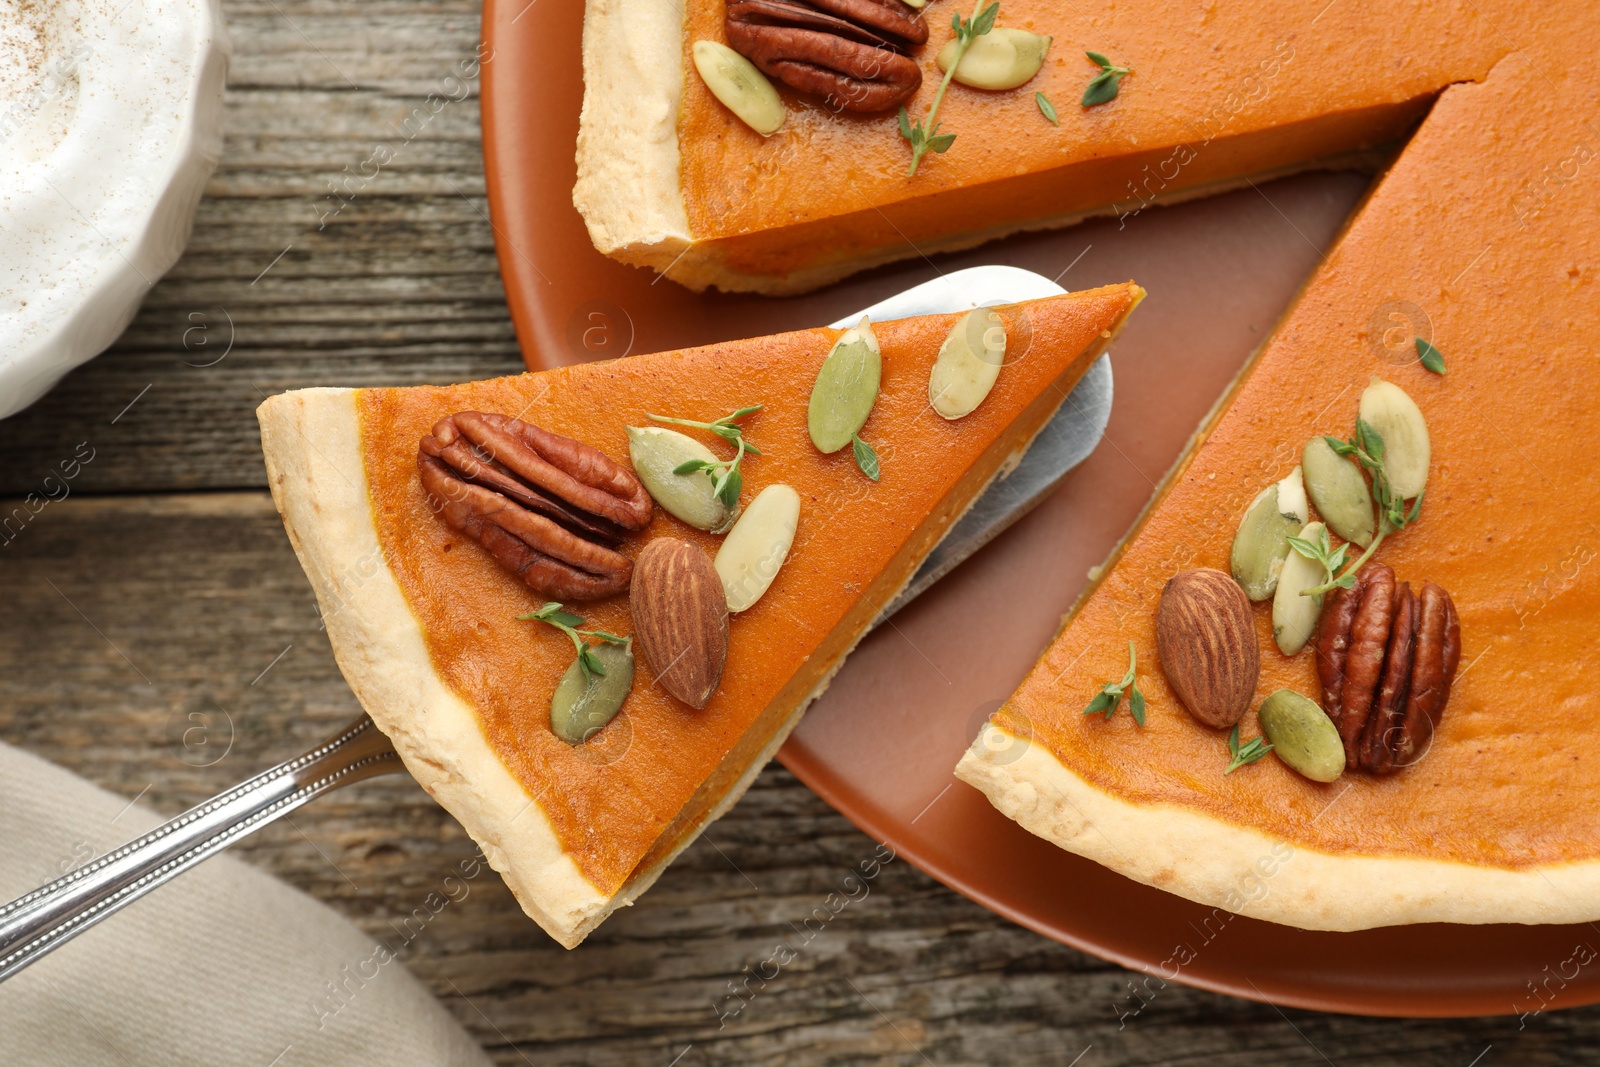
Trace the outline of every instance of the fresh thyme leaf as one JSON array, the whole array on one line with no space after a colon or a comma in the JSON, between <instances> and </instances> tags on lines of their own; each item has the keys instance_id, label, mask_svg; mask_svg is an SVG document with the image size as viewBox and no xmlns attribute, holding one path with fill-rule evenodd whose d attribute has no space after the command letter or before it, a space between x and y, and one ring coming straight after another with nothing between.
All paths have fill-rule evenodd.
<instances>
[{"instance_id":1,"label":"fresh thyme leaf","mask_svg":"<svg viewBox=\"0 0 1600 1067\"><path fill-rule=\"evenodd\" d=\"M686 460L673 469L675 474L682 475L704 470L713 481L713 493L730 509L736 507L742 487L741 461L746 454L761 455L761 451L745 439L739 420L763 409L759 404L740 408L729 414L711 422L705 422L647 414L651 420L696 428L709 432L735 445L738 450L731 460L713 462L699 459Z\"/></svg>"},{"instance_id":2,"label":"fresh thyme leaf","mask_svg":"<svg viewBox=\"0 0 1600 1067\"><path fill-rule=\"evenodd\" d=\"M864 475L874 482L880 481L880 465L878 457L874 449L857 435L852 435L852 450L855 461Z\"/></svg>"},{"instance_id":3,"label":"fresh thyme leaf","mask_svg":"<svg viewBox=\"0 0 1600 1067\"><path fill-rule=\"evenodd\" d=\"M1050 100L1041 91L1035 93L1035 98L1038 108L1044 117L1054 125L1059 126L1058 116L1055 108Z\"/></svg>"},{"instance_id":4,"label":"fresh thyme leaf","mask_svg":"<svg viewBox=\"0 0 1600 1067\"><path fill-rule=\"evenodd\" d=\"M958 13L953 16L951 25L955 32L957 46L954 59L937 89L925 119L913 121L902 106L898 118L898 131L912 149L912 158L907 174L914 177L925 154L930 151L940 155L950 148L957 136L952 133L940 133L937 117L943 98L964 55L974 40L992 30L999 11L999 3L977 0L978 5L972 17L964 20Z\"/></svg>"},{"instance_id":5,"label":"fresh thyme leaf","mask_svg":"<svg viewBox=\"0 0 1600 1067\"><path fill-rule=\"evenodd\" d=\"M1146 704L1144 696L1138 688L1136 678L1136 652L1134 643L1129 640L1129 666L1119 683L1106 683L1081 713L1085 715L1103 712L1107 720L1112 718L1124 692L1130 690L1130 713L1139 727L1144 725Z\"/></svg>"},{"instance_id":6,"label":"fresh thyme leaf","mask_svg":"<svg viewBox=\"0 0 1600 1067\"><path fill-rule=\"evenodd\" d=\"M1117 97L1120 89L1120 79L1132 71L1128 68L1115 65L1103 54L1087 50L1086 56L1101 69L1101 73L1094 77L1086 88L1080 102L1082 107L1088 108L1109 102Z\"/></svg>"},{"instance_id":7,"label":"fresh thyme leaf","mask_svg":"<svg viewBox=\"0 0 1600 1067\"><path fill-rule=\"evenodd\" d=\"M1428 341L1418 336L1415 340L1415 346L1423 366L1428 370L1437 374L1443 375L1447 373L1443 355L1438 348Z\"/></svg>"},{"instance_id":8,"label":"fresh thyme leaf","mask_svg":"<svg viewBox=\"0 0 1600 1067\"><path fill-rule=\"evenodd\" d=\"M1366 421L1358 417L1355 443L1360 450L1365 452L1374 462L1379 463L1383 461L1385 453L1385 447L1381 434Z\"/></svg>"},{"instance_id":9,"label":"fresh thyme leaf","mask_svg":"<svg viewBox=\"0 0 1600 1067\"><path fill-rule=\"evenodd\" d=\"M731 509L737 505L742 487L742 476L737 467L729 467L715 493L723 504Z\"/></svg>"},{"instance_id":10,"label":"fresh thyme leaf","mask_svg":"<svg viewBox=\"0 0 1600 1067\"><path fill-rule=\"evenodd\" d=\"M1101 105L1115 99L1119 92L1120 75L1110 72L1104 72L1092 79L1086 88L1080 102L1081 106L1085 108Z\"/></svg>"},{"instance_id":11,"label":"fresh thyme leaf","mask_svg":"<svg viewBox=\"0 0 1600 1067\"><path fill-rule=\"evenodd\" d=\"M1274 746L1259 736L1252 738L1241 746L1239 738L1239 727L1236 723L1228 738L1230 761L1223 774L1230 774L1239 767L1251 764L1260 760L1273 750Z\"/></svg>"},{"instance_id":12,"label":"fresh thyme leaf","mask_svg":"<svg viewBox=\"0 0 1600 1067\"><path fill-rule=\"evenodd\" d=\"M970 23L966 35L969 41L973 38L986 34L992 30L999 12L1000 4L996 2L983 9Z\"/></svg>"},{"instance_id":13,"label":"fresh thyme leaf","mask_svg":"<svg viewBox=\"0 0 1600 1067\"><path fill-rule=\"evenodd\" d=\"M1107 718L1111 717L1109 713L1114 711L1116 704L1120 701L1121 691L1113 686L1108 686L1098 693L1085 708L1083 712L1084 715L1107 712Z\"/></svg>"},{"instance_id":14,"label":"fresh thyme leaf","mask_svg":"<svg viewBox=\"0 0 1600 1067\"><path fill-rule=\"evenodd\" d=\"M1346 457L1352 455L1357 451L1357 447L1352 443L1329 435L1324 435L1322 440L1338 455Z\"/></svg>"},{"instance_id":15,"label":"fresh thyme leaf","mask_svg":"<svg viewBox=\"0 0 1600 1067\"><path fill-rule=\"evenodd\" d=\"M1423 500L1426 490L1424 489L1414 500L1410 509L1404 520L1404 524L1408 525L1416 520L1420 516L1420 512Z\"/></svg>"},{"instance_id":16,"label":"fresh thyme leaf","mask_svg":"<svg viewBox=\"0 0 1600 1067\"><path fill-rule=\"evenodd\" d=\"M604 676L606 672L602 663L589 645L583 644L579 653L580 668L591 677Z\"/></svg>"}]
</instances>

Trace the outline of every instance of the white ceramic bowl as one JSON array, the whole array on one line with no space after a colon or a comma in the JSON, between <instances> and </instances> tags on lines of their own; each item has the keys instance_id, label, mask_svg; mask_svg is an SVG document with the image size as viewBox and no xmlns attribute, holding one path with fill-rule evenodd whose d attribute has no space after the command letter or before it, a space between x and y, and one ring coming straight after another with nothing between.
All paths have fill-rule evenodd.
<instances>
[{"instance_id":1,"label":"white ceramic bowl","mask_svg":"<svg viewBox=\"0 0 1600 1067\"><path fill-rule=\"evenodd\" d=\"M174 264L185 246L201 191L220 155L222 103L229 50L218 0L0 0L0 418L14 413L41 397L68 371L103 351L123 331L152 285Z\"/></svg>"}]
</instances>

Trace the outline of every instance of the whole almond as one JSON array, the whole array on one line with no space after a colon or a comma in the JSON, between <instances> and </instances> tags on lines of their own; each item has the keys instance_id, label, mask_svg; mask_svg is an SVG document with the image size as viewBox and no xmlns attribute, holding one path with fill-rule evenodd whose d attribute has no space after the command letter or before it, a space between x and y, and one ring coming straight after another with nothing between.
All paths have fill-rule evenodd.
<instances>
[{"instance_id":1,"label":"whole almond","mask_svg":"<svg viewBox=\"0 0 1600 1067\"><path fill-rule=\"evenodd\" d=\"M1208 567L1181 571L1167 582L1161 596L1156 623L1157 643L1163 674L1183 705L1198 721L1222 729L1237 724L1251 704L1259 674L1259 653L1248 597L1229 574Z\"/></svg>"},{"instance_id":2,"label":"whole almond","mask_svg":"<svg viewBox=\"0 0 1600 1067\"><path fill-rule=\"evenodd\" d=\"M725 666L728 643L728 609L724 588L710 558L696 544L673 538L658 538L649 542L635 559L630 595L636 642L659 683L671 695L696 708L703 708L719 685Z\"/></svg>"}]
</instances>

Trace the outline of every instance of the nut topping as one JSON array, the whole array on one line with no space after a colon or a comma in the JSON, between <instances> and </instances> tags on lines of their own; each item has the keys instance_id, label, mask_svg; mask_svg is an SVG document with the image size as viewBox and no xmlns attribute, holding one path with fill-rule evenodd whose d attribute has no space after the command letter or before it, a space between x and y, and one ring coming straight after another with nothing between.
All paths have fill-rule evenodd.
<instances>
[{"instance_id":1,"label":"nut topping","mask_svg":"<svg viewBox=\"0 0 1600 1067\"><path fill-rule=\"evenodd\" d=\"M721 682L728 650L728 607L723 584L710 559L695 543L663 536L650 541L639 554L630 594L636 641L662 689L694 708L704 708Z\"/></svg>"},{"instance_id":2,"label":"nut topping","mask_svg":"<svg viewBox=\"0 0 1600 1067\"><path fill-rule=\"evenodd\" d=\"M799 91L821 95L831 108L870 113L890 109L910 99L921 85L920 66L902 53L906 48L927 42L927 25L894 0L735 0L727 6L725 27L728 43L765 73Z\"/></svg>"},{"instance_id":3,"label":"nut topping","mask_svg":"<svg viewBox=\"0 0 1600 1067\"><path fill-rule=\"evenodd\" d=\"M1183 706L1198 720L1217 729L1237 724L1248 709L1259 678L1259 654L1249 602L1240 586L1227 574L1209 567L1181 571L1164 586L1157 612L1156 632L1161 669Z\"/></svg>"},{"instance_id":4,"label":"nut topping","mask_svg":"<svg viewBox=\"0 0 1600 1067\"><path fill-rule=\"evenodd\" d=\"M505 415L461 411L440 420L418 446L419 477L430 504L447 525L482 545L500 564L538 592L562 600L598 599L627 589L633 564L614 549L626 532L645 528L654 508L640 480L599 450Z\"/></svg>"},{"instance_id":5,"label":"nut topping","mask_svg":"<svg viewBox=\"0 0 1600 1067\"><path fill-rule=\"evenodd\" d=\"M1324 708L1339 731L1349 765L1376 774L1387 774L1414 761L1426 747L1444 709L1460 657L1459 621L1448 592L1430 582L1416 595L1407 583L1397 583L1391 567L1373 562L1358 573L1354 588L1339 591L1318 632L1317 666L1324 693Z\"/></svg>"}]
</instances>

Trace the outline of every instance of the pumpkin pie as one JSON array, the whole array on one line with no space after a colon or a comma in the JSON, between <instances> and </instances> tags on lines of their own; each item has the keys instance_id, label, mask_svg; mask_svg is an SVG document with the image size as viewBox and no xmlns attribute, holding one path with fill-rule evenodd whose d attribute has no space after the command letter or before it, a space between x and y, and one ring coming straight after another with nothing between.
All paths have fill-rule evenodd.
<instances>
[{"instance_id":1,"label":"pumpkin pie","mask_svg":"<svg viewBox=\"0 0 1600 1067\"><path fill-rule=\"evenodd\" d=\"M1572 7L1570 25L1517 37L1521 51L1499 62L1482 82L1447 88L1254 362L1250 364L1027 678L962 758L956 773L1029 831L1135 879L1208 905L1308 929L1347 930L1406 923L1565 923L1600 919L1600 706L1592 666L1600 633L1600 469L1592 445L1600 431L1600 299L1600 128L1592 121L1600 74L1590 46L1600 15ZM1233 536L1258 491L1292 471L1310 438L1351 433L1360 397L1374 377L1401 386L1425 417L1432 446L1424 502L1415 521L1387 537L1367 567L1448 590L1460 615L1459 670L1430 744L1409 766L1382 776L1349 770L1328 785L1298 774L1274 754L1224 774L1231 757L1225 735L1185 714L1158 645L1157 608L1169 579L1193 567L1228 572ZM1255 709L1276 690L1323 695L1314 649L1287 657L1275 645L1268 610L1251 608L1260 675L1240 728L1246 741L1261 732ZM1142 728L1129 713L1083 714L1101 686L1123 676L1132 642L1147 704ZM1421 339L1443 357L1430 371Z\"/></svg>"},{"instance_id":2,"label":"pumpkin pie","mask_svg":"<svg viewBox=\"0 0 1600 1067\"><path fill-rule=\"evenodd\" d=\"M881 388L861 435L876 447L878 479L870 480L846 449L826 455L811 443L807 406L819 369L841 332L818 329L446 387L299 390L272 397L258 410L271 488L290 537L317 594L336 657L359 700L396 746L412 774L476 839L532 917L564 946L573 947L617 907L629 903L747 787L861 636L983 488L1021 454L1144 295L1128 283L1000 308L1007 339L1006 360L977 409L953 420L930 405L930 370L958 316L928 316L873 325L881 356ZM521 619L548 599L501 563L546 565L515 545L461 532L425 485L460 438L516 429L548 456L573 448L592 485L630 483L628 426L649 425L652 413L703 421L760 404L741 420L747 440L761 451L741 460L745 505L772 485L791 486L801 505L788 556L761 598L726 619L726 669L701 708L669 695L659 663L642 660L620 713L589 739L572 744L552 732L551 694L575 660L571 642L548 626ZM566 604L597 631L643 638L638 576L663 538L678 555L716 554L721 539L618 491L616 576L633 567L634 585L571 586L586 602ZM488 474L462 493L492 494Z\"/></svg>"},{"instance_id":3,"label":"pumpkin pie","mask_svg":"<svg viewBox=\"0 0 1600 1067\"><path fill-rule=\"evenodd\" d=\"M946 153L926 155L914 176L894 107L863 113L835 110L820 96L777 85L787 112L782 127L764 138L720 103L697 73L691 50L697 41L727 42L725 0L587 0L583 49L585 84L574 199L597 249L624 262L653 268L687 287L793 294L883 262L972 246L1015 231L1066 225L1092 215L1135 216L1152 204L1179 201L1308 167L1376 162L1409 132L1447 85L1482 80L1497 61L1527 41L1522 15L1506 0L1449 5L1417 0L1380 4L1295 0L1195 3L1185 0L1137 0L1087 9L1063 0L1004 0L999 24L1053 37L1041 70L1022 87L1003 92L951 85L937 114L941 132L957 136ZM926 117L942 76L934 57L953 35L951 16L972 14L972 0L934 0L920 14L928 29L926 44L899 46L921 71L920 87L904 104L910 118ZM1099 70L1087 50L1130 70L1112 101L1084 108L1079 101ZM836 11L898 0L804 0L804 5ZM1057 125L1044 116L1035 93L1052 103Z\"/></svg>"}]
</instances>

